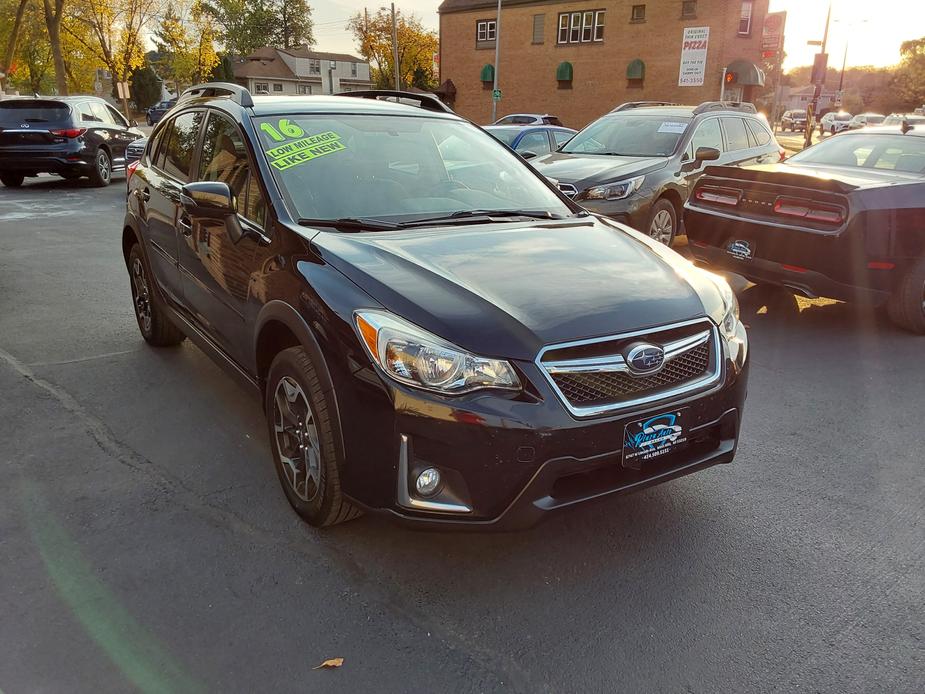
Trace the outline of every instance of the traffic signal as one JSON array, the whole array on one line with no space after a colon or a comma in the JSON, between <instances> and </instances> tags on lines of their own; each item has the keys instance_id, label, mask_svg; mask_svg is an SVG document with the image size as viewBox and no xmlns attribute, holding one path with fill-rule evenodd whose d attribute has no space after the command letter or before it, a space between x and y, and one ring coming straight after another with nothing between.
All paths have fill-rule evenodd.
<instances>
[{"instance_id":1,"label":"traffic signal","mask_svg":"<svg viewBox=\"0 0 925 694\"><path fill-rule=\"evenodd\" d=\"M733 72L726 72L725 77L725 84L728 85L735 83L737 80L737 73Z\"/></svg>"}]
</instances>

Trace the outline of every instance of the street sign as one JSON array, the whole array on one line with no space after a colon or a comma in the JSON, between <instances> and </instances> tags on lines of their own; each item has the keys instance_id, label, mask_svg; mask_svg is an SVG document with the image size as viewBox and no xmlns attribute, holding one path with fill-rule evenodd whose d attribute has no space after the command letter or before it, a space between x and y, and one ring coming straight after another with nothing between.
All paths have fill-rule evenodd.
<instances>
[{"instance_id":1,"label":"street sign","mask_svg":"<svg viewBox=\"0 0 925 694\"><path fill-rule=\"evenodd\" d=\"M498 102L501 100L502 96L502 91L499 89L494 89L492 93L492 95L493 101Z\"/></svg>"}]
</instances>

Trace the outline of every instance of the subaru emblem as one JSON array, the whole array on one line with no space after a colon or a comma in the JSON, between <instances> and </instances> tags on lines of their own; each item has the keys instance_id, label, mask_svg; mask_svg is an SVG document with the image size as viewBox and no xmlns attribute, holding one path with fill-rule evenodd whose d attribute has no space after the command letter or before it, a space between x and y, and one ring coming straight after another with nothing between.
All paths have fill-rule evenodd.
<instances>
[{"instance_id":1,"label":"subaru emblem","mask_svg":"<svg viewBox=\"0 0 925 694\"><path fill-rule=\"evenodd\" d=\"M647 375L652 374L660 370L664 363L664 350L659 346L646 343L641 343L633 346L626 354L625 358L631 374L636 375Z\"/></svg>"}]
</instances>

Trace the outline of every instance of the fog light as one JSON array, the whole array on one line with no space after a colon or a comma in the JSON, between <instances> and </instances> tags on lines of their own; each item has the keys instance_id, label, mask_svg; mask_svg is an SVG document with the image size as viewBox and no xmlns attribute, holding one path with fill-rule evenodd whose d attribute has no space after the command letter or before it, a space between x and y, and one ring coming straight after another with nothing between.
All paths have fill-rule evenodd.
<instances>
[{"instance_id":1,"label":"fog light","mask_svg":"<svg viewBox=\"0 0 925 694\"><path fill-rule=\"evenodd\" d=\"M439 471L435 468L427 468L418 475L415 484L416 489L419 494L426 497L433 495L437 490L441 481L441 476Z\"/></svg>"}]
</instances>

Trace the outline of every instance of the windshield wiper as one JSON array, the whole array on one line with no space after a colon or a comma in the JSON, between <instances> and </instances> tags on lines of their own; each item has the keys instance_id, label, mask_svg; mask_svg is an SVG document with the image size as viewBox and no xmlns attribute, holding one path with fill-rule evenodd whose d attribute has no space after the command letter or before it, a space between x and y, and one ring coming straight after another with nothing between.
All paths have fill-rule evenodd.
<instances>
[{"instance_id":1,"label":"windshield wiper","mask_svg":"<svg viewBox=\"0 0 925 694\"><path fill-rule=\"evenodd\" d=\"M381 231L398 229L401 225L387 221L368 218L346 218L330 219L298 218L297 223L303 226L325 226L347 231Z\"/></svg>"},{"instance_id":2,"label":"windshield wiper","mask_svg":"<svg viewBox=\"0 0 925 694\"><path fill-rule=\"evenodd\" d=\"M558 220L565 217L545 210L505 210L473 209L471 210L461 210L449 214L414 220L402 223L403 227L433 224L463 222L490 222L498 218L524 218Z\"/></svg>"}]
</instances>

